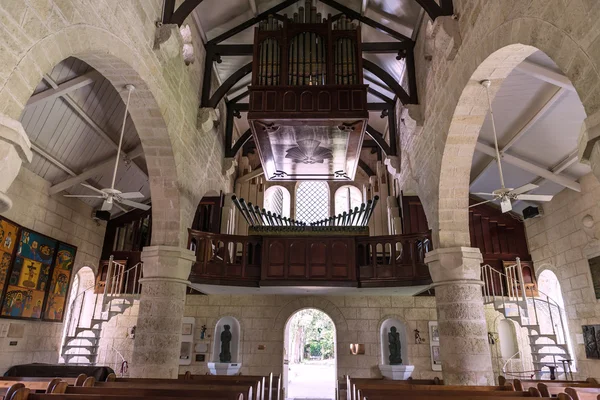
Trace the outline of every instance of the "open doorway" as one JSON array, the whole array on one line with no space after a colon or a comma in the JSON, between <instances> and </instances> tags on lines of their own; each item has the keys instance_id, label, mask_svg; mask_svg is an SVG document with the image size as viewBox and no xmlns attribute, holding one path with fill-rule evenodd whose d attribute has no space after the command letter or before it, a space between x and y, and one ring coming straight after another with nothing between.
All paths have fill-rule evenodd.
<instances>
[{"instance_id":1,"label":"open doorway","mask_svg":"<svg viewBox=\"0 0 600 400\"><path fill-rule=\"evenodd\" d=\"M297 311L291 316L286 325L284 336L284 356L283 381L286 399L335 399L335 393L337 364L336 343L336 329L332 320L325 312L312 308Z\"/></svg>"}]
</instances>

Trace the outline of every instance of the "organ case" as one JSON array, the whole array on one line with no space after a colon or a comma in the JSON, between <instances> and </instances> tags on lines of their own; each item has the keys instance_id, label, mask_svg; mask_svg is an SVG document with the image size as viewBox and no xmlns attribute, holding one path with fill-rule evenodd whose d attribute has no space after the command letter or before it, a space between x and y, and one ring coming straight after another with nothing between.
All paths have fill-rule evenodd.
<instances>
[{"instance_id":1,"label":"organ case","mask_svg":"<svg viewBox=\"0 0 600 400\"><path fill-rule=\"evenodd\" d=\"M272 15L255 29L252 83L249 88L250 98L248 119L267 179L287 181L304 180L329 180L348 181L354 179L365 129L368 121L367 100L367 85L363 84L360 28L345 17L337 18L329 16L325 19L309 1L290 18Z\"/></svg>"}]
</instances>

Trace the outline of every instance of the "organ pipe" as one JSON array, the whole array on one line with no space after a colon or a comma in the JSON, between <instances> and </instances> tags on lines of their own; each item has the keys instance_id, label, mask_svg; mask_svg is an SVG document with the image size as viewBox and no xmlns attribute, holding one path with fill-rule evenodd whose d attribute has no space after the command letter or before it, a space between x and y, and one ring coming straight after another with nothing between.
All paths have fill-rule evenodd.
<instances>
[{"instance_id":1,"label":"organ pipe","mask_svg":"<svg viewBox=\"0 0 600 400\"><path fill-rule=\"evenodd\" d=\"M344 15L333 21L330 14L325 19L314 4L312 0L306 0L289 19L286 15L282 18L271 15L265 20L260 22L257 29L257 46L255 51L256 65L254 71L254 84L265 86L289 85L294 86L334 84L338 85L361 84L362 76L359 70L359 35L357 25ZM332 79L328 80L328 72L332 73ZM333 59L328 61L328 53ZM284 63L286 71L281 71ZM328 69L328 63L332 68Z\"/></svg>"}]
</instances>

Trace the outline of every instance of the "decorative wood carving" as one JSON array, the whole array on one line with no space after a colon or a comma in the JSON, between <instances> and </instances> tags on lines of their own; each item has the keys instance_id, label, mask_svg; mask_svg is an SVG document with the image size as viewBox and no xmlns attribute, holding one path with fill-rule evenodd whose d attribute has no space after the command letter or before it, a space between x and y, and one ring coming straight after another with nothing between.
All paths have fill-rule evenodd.
<instances>
[{"instance_id":1,"label":"decorative wood carving","mask_svg":"<svg viewBox=\"0 0 600 400\"><path fill-rule=\"evenodd\" d=\"M314 6L308 2L292 18L281 21L271 18L261 23L255 30L252 84L249 88L249 100L248 119L267 180L354 180L368 115L367 106L367 85L359 84L363 81L360 32L360 28L345 18L323 20Z\"/></svg>"}]
</instances>

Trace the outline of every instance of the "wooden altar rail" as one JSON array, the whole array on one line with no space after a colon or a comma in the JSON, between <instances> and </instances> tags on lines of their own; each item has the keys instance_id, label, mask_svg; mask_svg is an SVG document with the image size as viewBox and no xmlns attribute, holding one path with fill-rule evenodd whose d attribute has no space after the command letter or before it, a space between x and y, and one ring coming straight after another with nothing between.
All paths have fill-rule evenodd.
<instances>
[{"instance_id":1,"label":"wooden altar rail","mask_svg":"<svg viewBox=\"0 0 600 400\"><path fill-rule=\"evenodd\" d=\"M274 237L227 235L197 231L189 229L188 248L196 252L196 259L190 275L190 281L194 283L248 286L285 285L319 285L373 287L425 285L431 283L428 267L424 261L425 253L432 249L430 232L410 234L373 237L363 236L328 237L306 236L278 236Z\"/></svg>"}]
</instances>

